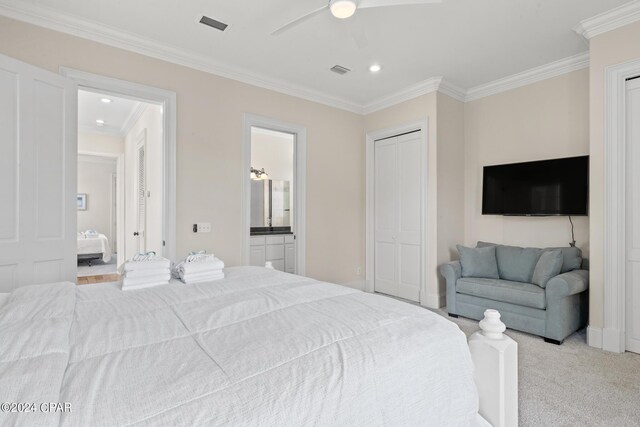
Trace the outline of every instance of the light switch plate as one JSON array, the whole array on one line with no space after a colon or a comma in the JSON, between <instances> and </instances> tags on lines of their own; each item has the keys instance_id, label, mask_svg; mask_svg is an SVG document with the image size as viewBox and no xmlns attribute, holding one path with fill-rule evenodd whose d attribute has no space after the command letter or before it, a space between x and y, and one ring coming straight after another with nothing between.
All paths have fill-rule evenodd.
<instances>
[{"instance_id":1,"label":"light switch plate","mask_svg":"<svg viewBox=\"0 0 640 427\"><path fill-rule=\"evenodd\" d=\"M197 223L195 228L195 232L200 233L210 233L212 229L211 227L211 223Z\"/></svg>"}]
</instances>

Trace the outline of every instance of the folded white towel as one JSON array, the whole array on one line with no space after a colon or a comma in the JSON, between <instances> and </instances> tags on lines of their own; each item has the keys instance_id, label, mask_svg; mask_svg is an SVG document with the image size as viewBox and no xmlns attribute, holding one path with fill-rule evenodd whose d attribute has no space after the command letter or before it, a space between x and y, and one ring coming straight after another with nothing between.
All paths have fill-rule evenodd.
<instances>
[{"instance_id":1,"label":"folded white towel","mask_svg":"<svg viewBox=\"0 0 640 427\"><path fill-rule=\"evenodd\" d=\"M123 288L127 287L132 286L142 285L151 283L168 282L170 279L170 274L168 271L165 273L160 273L153 276L141 277L133 278L125 276L123 280Z\"/></svg>"},{"instance_id":2,"label":"folded white towel","mask_svg":"<svg viewBox=\"0 0 640 427\"><path fill-rule=\"evenodd\" d=\"M171 274L171 269L164 267L159 268L141 269L132 270L124 272L127 278L146 278L156 276L160 274Z\"/></svg>"},{"instance_id":3,"label":"folded white towel","mask_svg":"<svg viewBox=\"0 0 640 427\"><path fill-rule=\"evenodd\" d=\"M215 274L202 274L187 276L180 279L186 284L190 284L206 282L214 281L219 280L224 278L224 273L217 273Z\"/></svg>"},{"instance_id":4,"label":"folded white towel","mask_svg":"<svg viewBox=\"0 0 640 427\"><path fill-rule=\"evenodd\" d=\"M184 281L185 280L189 281L196 280L212 278L215 279L224 278L224 274L221 270L215 271L203 273L184 274L180 276L180 279Z\"/></svg>"},{"instance_id":5,"label":"folded white towel","mask_svg":"<svg viewBox=\"0 0 640 427\"><path fill-rule=\"evenodd\" d=\"M218 258L212 257L208 257L206 258L202 258L196 261L191 261L185 260L176 265L175 270L178 275L195 273L215 271L222 270L224 267L224 262Z\"/></svg>"},{"instance_id":6,"label":"folded white towel","mask_svg":"<svg viewBox=\"0 0 640 427\"><path fill-rule=\"evenodd\" d=\"M168 259L161 257L157 257L151 260L139 261L127 261L124 266L124 271L129 271L144 270L166 268L170 268L170 262Z\"/></svg>"},{"instance_id":7,"label":"folded white towel","mask_svg":"<svg viewBox=\"0 0 640 427\"><path fill-rule=\"evenodd\" d=\"M86 237L98 237L99 233L95 230L89 229L84 232L84 233Z\"/></svg>"}]
</instances>

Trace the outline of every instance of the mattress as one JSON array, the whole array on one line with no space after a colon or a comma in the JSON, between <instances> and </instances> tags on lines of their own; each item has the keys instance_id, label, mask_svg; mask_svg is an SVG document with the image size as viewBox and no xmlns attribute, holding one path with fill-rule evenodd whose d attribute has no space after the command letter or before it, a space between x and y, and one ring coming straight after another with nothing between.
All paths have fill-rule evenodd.
<instances>
[{"instance_id":1,"label":"mattress","mask_svg":"<svg viewBox=\"0 0 640 427\"><path fill-rule=\"evenodd\" d=\"M95 237L86 237L78 236L77 241L77 245L78 255L102 254L102 262L109 262L111 259L111 251L108 239L104 234L100 234Z\"/></svg>"},{"instance_id":2,"label":"mattress","mask_svg":"<svg viewBox=\"0 0 640 427\"><path fill-rule=\"evenodd\" d=\"M69 403L71 412L17 414L0 413L0 424L27 424L77 426L106 425L379 426L445 425L450 426L479 425L478 400L466 338L455 324L425 309L388 298L259 267L225 268L225 279L193 285L175 283L137 291L122 292L116 285L78 287L68 283L28 286L15 290L0 310L3 343L0 353L0 396L2 401L54 402Z\"/></svg>"}]
</instances>

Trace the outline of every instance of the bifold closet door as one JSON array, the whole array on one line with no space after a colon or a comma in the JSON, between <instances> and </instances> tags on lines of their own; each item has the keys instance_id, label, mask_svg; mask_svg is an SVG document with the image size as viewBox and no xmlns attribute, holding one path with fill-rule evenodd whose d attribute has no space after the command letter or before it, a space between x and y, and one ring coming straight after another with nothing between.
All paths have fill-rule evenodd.
<instances>
[{"instance_id":1,"label":"bifold closet door","mask_svg":"<svg viewBox=\"0 0 640 427\"><path fill-rule=\"evenodd\" d=\"M421 243L421 178L422 174L421 149L422 141L420 131L375 142L374 180L374 263L374 287L375 291L419 302L420 293L422 248Z\"/></svg>"},{"instance_id":2,"label":"bifold closet door","mask_svg":"<svg viewBox=\"0 0 640 427\"><path fill-rule=\"evenodd\" d=\"M626 349L633 352L640 353L640 78L627 81L627 104L626 108L627 140L626 148L627 152L626 205L627 210L626 233L627 264L626 273Z\"/></svg>"},{"instance_id":3,"label":"bifold closet door","mask_svg":"<svg viewBox=\"0 0 640 427\"><path fill-rule=\"evenodd\" d=\"M0 183L0 288L0 292L7 292L24 285L63 281L75 281L77 257L76 218L77 170L77 88L73 81L0 54Z\"/></svg>"}]
</instances>

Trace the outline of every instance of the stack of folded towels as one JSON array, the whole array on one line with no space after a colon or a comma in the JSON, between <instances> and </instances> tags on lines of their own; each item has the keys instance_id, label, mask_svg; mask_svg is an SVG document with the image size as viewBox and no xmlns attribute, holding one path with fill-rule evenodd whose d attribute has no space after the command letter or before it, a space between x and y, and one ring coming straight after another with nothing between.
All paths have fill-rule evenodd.
<instances>
[{"instance_id":1,"label":"stack of folded towels","mask_svg":"<svg viewBox=\"0 0 640 427\"><path fill-rule=\"evenodd\" d=\"M223 267L224 269L224 262L213 255L214 254L198 253L192 253L183 261L176 265L174 272L174 276L180 279L186 284L217 280L224 278Z\"/></svg>"},{"instance_id":2,"label":"stack of folded towels","mask_svg":"<svg viewBox=\"0 0 640 427\"><path fill-rule=\"evenodd\" d=\"M168 259L158 256L153 251L145 254L137 254L123 265L124 275L122 287L123 290L131 290L144 288L159 285L167 284L171 277L170 261Z\"/></svg>"}]
</instances>

